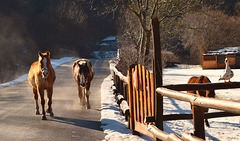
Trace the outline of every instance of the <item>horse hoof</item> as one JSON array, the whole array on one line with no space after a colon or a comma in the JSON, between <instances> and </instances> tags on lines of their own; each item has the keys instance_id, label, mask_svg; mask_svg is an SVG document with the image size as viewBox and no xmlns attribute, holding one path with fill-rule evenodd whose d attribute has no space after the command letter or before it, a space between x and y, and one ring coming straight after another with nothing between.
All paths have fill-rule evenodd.
<instances>
[{"instance_id":1,"label":"horse hoof","mask_svg":"<svg viewBox=\"0 0 240 141\"><path fill-rule=\"evenodd\" d=\"M89 106L87 106L86 109L91 109L91 107Z\"/></svg>"},{"instance_id":2,"label":"horse hoof","mask_svg":"<svg viewBox=\"0 0 240 141\"><path fill-rule=\"evenodd\" d=\"M47 120L46 116L43 116L42 114L42 120Z\"/></svg>"},{"instance_id":3,"label":"horse hoof","mask_svg":"<svg viewBox=\"0 0 240 141\"><path fill-rule=\"evenodd\" d=\"M49 114L51 115L49 116L54 117L54 114L52 113Z\"/></svg>"},{"instance_id":4,"label":"horse hoof","mask_svg":"<svg viewBox=\"0 0 240 141\"><path fill-rule=\"evenodd\" d=\"M36 114L36 115L40 115L40 113L37 109Z\"/></svg>"}]
</instances>

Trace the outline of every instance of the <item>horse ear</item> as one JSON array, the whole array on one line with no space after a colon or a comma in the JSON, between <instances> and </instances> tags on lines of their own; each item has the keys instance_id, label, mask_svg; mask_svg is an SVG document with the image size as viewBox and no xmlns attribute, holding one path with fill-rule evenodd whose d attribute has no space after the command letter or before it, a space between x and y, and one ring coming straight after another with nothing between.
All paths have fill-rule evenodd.
<instances>
[{"instance_id":1,"label":"horse ear","mask_svg":"<svg viewBox=\"0 0 240 141\"><path fill-rule=\"evenodd\" d=\"M42 56L42 52L40 50L38 53L39 56Z\"/></svg>"},{"instance_id":2,"label":"horse ear","mask_svg":"<svg viewBox=\"0 0 240 141\"><path fill-rule=\"evenodd\" d=\"M50 52L48 51L46 51L47 55L50 56Z\"/></svg>"},{"instance_id":3,"label":"horse ear","mask_svg":"<svg viewBox=\"0 0 240 141\"><path fill-rule=\"evenodd\" d=\"M87 63L88 68L92 68L92 65L90 61L86 61Z\"/></svg>"},{"instance_id":4,"label":"horse ear","mask_svg":"<svg viewBox=\"0 0 240 141\"><path fill-rule=\"evenodd\" d=\"M73 69L76 65L77 63L78 65L78 61L75 61L73 65Z\"/></svg>"}]
</instances>

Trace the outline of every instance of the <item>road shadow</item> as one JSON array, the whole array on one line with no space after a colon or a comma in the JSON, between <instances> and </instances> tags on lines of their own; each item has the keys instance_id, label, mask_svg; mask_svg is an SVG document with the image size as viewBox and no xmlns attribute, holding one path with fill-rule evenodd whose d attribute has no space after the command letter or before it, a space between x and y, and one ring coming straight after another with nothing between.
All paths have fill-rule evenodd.
<instances>
[{"instance_id":1,"label":"road shadow","mask_svg":"<svg viewBox=\"0 0 240 141\"><path fill-rule=\"evenodd\" d=\"M101 122L99 121L97 121L83 120L71 118L62 117L58 117L56 115L53 119L53 121L60 123L72 125L76 126L90 129L95 130L102 131L101 124Z\"/></svg>"}]
</instances>

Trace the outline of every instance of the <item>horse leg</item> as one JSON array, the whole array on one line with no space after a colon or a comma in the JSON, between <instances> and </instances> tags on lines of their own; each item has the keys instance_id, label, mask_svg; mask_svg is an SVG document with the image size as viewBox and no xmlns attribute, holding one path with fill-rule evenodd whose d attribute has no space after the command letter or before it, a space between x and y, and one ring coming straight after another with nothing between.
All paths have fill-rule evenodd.
<instances>
[{"instance_id":1,"label":"horse leg","mask_svg":"<svg viewBox=\"0 0 240 141\"><path fill-rule=\"evenodd\" d=\"M83 96L82 92L83 94L82 90L83 91L82 87L79 85L78 84L78 89L79 103L82 105L84 105L84 102L82 96Z\"/></svg>"},{"instance_id":2,"label":"horse leg","mask_svg":"<svg viewBox=\"0 0 240 141\"><path fill-rule=\"evenodd\" d=\"M50 88L49 89L48 87L47 92L48 106L46 112L51 114L50 115L52 118L54 115L52 111L52 106L51 108L52 103L52 99L53 89L52 87Z\"/></svg>"},{"instance_id":3,"label":"horse leg","mask_svg":"<svg viewBox=\"0 0 240 141\"><path fill-rule=\"evenodd\" d=\"M34 98L36 106L36 115L39 115L40 114L39 109L38 100L38 96L37 89L33 88L32 89L34 96Z\"/></svg>"},{"instance_id":4,"label":"horse leg","mask_svg":"<svg viewBox=\"0 0 240 141\"><path fill-rule=\"evenodd\" d=\"M90 109L91 108L90 105L89 101L89 97L90 91L89 93L90 84L88 84L84 91L85 93L85 102L87 103L87 107L85 108Z\"/></svg>"},{"instance_id":5,"label":"horse leg","mask_svg":"<svg viewBox=\"0 0 240 141\"><path fill-rule=\"evenodd\" d=\"M38 87L38 92L40 96L40 100L42 108L42 120L46 120L47 118L46 119L45 107L45 103L44 94L44 90L40 90Z\"/></svg>"},{"instance_id":6,"label":"horse leg","mask_svg":"<svg viewBox=\"0 0 240 141\"><path fill-rule=\"evenodd\" d=\"M210 127L210 125L207 118L206 120L205 118L205 123L207 127ZM204 111L204 113L208 113L209 108L205 108Z\"/></svg>"},{"instance_id":7,"label":"horse leg","mask_svg":"<svg viewBox=\"0 0 240 141\"><path fill-rule=\"evenodd\" d=\"M87 90L85 90L85 101L87 104L87 105L86 109L90 109L91 107L90 108L89 97L89 91Z\"/></svg>"}]
</instances>

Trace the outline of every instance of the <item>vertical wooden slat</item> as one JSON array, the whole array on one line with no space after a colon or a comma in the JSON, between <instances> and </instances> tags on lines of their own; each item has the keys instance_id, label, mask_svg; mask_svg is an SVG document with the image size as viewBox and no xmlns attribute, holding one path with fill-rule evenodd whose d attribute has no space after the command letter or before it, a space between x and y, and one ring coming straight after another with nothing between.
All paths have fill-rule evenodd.
<instances>
[{"instance_id":1,"label":"vertical wooden slat","mask_svg":"<svg viewBox=\"0 0 240 141\"><path fill-rule=\"evenodd\" d=\"M120 82L120 94L124 95L123 94L123 82L120 78L119 76ZM124 98L125 98L125 97L124 96Z\"/></svg>"},{"instance_id":2,"label":"vertical wooden slat","mask_svg":"<svg viewBox=\"0 0 240 141\"><path fill-rule=\"evenodd\" d=\"M118 89L118 93L121 93L121 80L119 76L117 76L118 83L117 81L118 86L117 91Z\"/></svg>"},{"instance_id":3,"label":"vertical wooden slat","mask_svg":"<svg viewBox=\"0 0 240 141\"><path fill-rule=\"evenodd\" d=\"M138 72L139 76L139 95L140 109L140 122L143 123L144 121L144 110L143 105L144 101L143 96L143 80L142 73L142 69L141 65L138 65L139 72L138 70L139 74Z\"/></svg>"},{"instance_id":4,"label":"vertical wooden slat","mask_svg":"<svg viewBox=\"0 0 240 141\"><path fill-rule=\"evenodd\" d=\"M152 115L150 116L156 116L154 115L155 109L155 105L154 107L155 103L155 99L154 94L155 96L154 84L153 73L151 73L150 76L150 80L151 94L151 103L152 107L151 105L152 109Z\"/></svg>"},{"instance_id":5,"label":"vertical wooden slat","mask_svg":"<svg viewBox=\"0 0 240 141\"><path fill-rule=\"evenodd\" d=\"M193 120L194 134L195 136L205 140L205 136L204 121L204 109L203 107L193 106L192 107L193 116Z\"/></svg>"},{"instance_id":6,"label":"vertical wooden slat","mask_svg":"<svg viewBox=\"0 0 240 141\"><path fill-rule=\"evenodd\" d=\"M116 88L116 76L115 72L113 72L113 77L114 85Z\"/></svg>"},{"instance_id":7,"label":"vertical wooden slat","mask_svg":"<svg viewBox=\"0 0 240 141\"><path fill-rule=\"evenodd\" d=\"M138 67L136 64L135 69L135 75L134 73L135 77L136 93L136 100L137 112L136 110L137 117L137 121L140 121L140 111L139 96L139 81L138 80L139 78L138 73L139 75L138 70L139 72Z\"/></svg>"},{"instance_id":8,"label":"vertical wooden slat","mask_svg":"<svg viewBox=\"0 0 240 141\"><path fill-rule=\"evenodd\" d=\"M128 90L128 84L124 83L123 86L123 94L124 98L128 101L127 102L129 101Z\"/></svg>"},{"instance_id":9,"label":"vertical wooden slat","mask_svg":"<svg viewBox=\"0 0 240 141\"><path fill-rule=\"evenodd\" d=\"M146 71L147 83L147 95L148 109L148 116L152 116L152 112L151 101L151 92L150 79L150 75L149 71Z\"/></svg>"},{"instance_id":10,"label":"vertical wooden slat","mask_svg":"<svg viewBox=\"0 0 240 141\"><path fill-rule=\"evenodd\" d=\"M147 106L148 108L147 101L147 97L146 82L146 71L147 71L145 67L143 65L142 67L142 71L143 85L143 91L144 105L143 103L144 111L144 118L148 116L147 113L148 115L148 111Z\"/></svg>"},{"instance_id":11,"label":"vertical wooden slat","mask_svg":"<svg viewBox=\"0 0 240 141\"><path fill-rule=\"evenodd\" d=\"M132 130L134 130L134 121L133 106L133 88L132 81L132 77L131 68L128 72L128 92L129 92L128 96L129 110L130 114L129 121L129 128Z\"/></svg>"},{"instance_id":12,"label":"vertical wooden slat","mask_svg":"<svg viewBox=\"0 0 240 141\"><path fill-rule=\"evenodd\" d=\"M136 76L134 74L135 70L133 67L132 72L132 81L133 95L133 112L134 116L133 114L135 122L137 119L137 113L136 98L136 88L135 84L136 84L134 77Z\"/></svg>"},{"instance_id":13,"label":"vertical wooden slat","mask_svg":"<svg viewBox=\"0 0 240 141\"><path fill-rule=\"evenodd\" d=\"M119 78L116 74L116 87L118 93L119 91Z\"/></svg>"}]
</instances>

